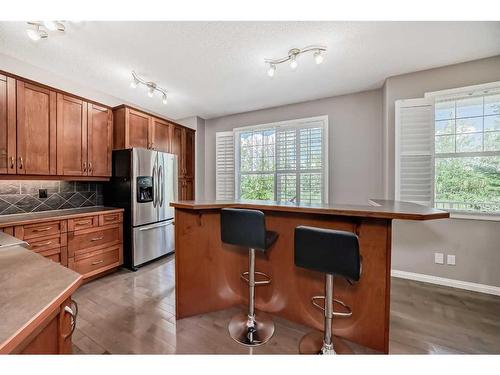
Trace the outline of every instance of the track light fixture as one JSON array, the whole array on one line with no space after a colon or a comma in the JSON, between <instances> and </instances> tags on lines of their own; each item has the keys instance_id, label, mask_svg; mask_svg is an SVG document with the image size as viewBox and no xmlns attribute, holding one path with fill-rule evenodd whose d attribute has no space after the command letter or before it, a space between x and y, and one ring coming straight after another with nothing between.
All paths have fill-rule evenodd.
<instances>
[{"instance_id":1,"label":"track light fixture","mask_svg":"<svg viewBox=\"0 0 500 375\"><path fill-rule=\"evenodd\" d=\"M26 30L26 32L29 38L34 41L37 41L41 39L47 39L49 35L47 31L54 32L61 32L61 33L65 32L65 26L62 21L31 21L26 23L31 26Z\"/></svg>"},{"instance_id":2,"label":"track light fixture","mask_svg":"<svg viewBox=\"0 0 500 375\"><path fill-rule=\"evenodd\" d=\"M281 58L273 59L265 59L265 63L269 65L267 72L269 77L273 77L275 73L277 65L290 61L290 69L295 70L298 66L297 57L302 54L309 52L314 52L314 59L317 65L321 64L324 60L324 55L326 51L326 46L312 45L301 49L297 48L293 48L289 51L287 56Z\"/></svg>"},{"instance_id":3,"label":"track light fixture","mask_svg":"<svg viewBox=\"0 0 500 375\"><path fill-rule=\"evenodd\" d=\"M148 93L146 94L150 97L153 97L155 92L156 91L162 94L162 102L163 104L167 104L167 91L164 89L158 86L155 82L149 81L146 80L138 76L135 72L136 71L132 71L132 80L130 84L131 88L135 88L140 84L145 85L148 89Z\"/></svg>"}]
</instances>

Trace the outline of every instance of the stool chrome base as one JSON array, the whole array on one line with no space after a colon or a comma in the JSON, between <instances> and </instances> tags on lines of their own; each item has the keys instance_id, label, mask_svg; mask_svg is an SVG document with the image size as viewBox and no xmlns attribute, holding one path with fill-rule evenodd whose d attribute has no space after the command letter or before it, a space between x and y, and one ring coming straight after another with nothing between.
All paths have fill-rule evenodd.
<instances>
[{"instance_id":1,"label":"stool chrome base","mask_svg":"<svg viewBox=\"0 0 500 375\"><path fill-rule=\"evenodd\" d=\"M352 350L343 340L336 336L333 337L333 345L330 347L324 344L324 336L323 332L313 331L303 336L299 344L299 350L300 354L322 354L326 355L339 354L355 354Z\"/></svg>"},{"instance_id":2,"label":"stool chrome base","mask_svg":"<svg viewBox=\"0 0 500 375\"><path fill-rule=\"evenodd\" d=\"M230 335L235 341L243 345L251 347L258 346L264 344L271 339L274 333L274 324L271 318L266 314L262 312L256 312L254 319L250 319L247 314L242 312L234 316L231 320L228 327Z\"/></svg>"}]
</instances>

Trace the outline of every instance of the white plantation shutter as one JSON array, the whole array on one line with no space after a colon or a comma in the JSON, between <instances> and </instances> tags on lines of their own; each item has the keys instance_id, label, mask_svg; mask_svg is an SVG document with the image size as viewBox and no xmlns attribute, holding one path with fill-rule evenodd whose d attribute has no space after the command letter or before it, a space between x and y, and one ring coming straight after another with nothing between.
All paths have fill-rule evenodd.
<instances>
[{"instance_id":1,"label":"white plantation shutter","mask_svg":"<svg viewBox=\"0 0 500 375\"><path fill-rule=\"evenodd\" d=\"M227 132L217 132L216 135L216 200L233 200L235 195L235 163L234 140L234 135L232 131Z\"/></svg>"},{"instance_id":2,"label":"white plantation shutter","mask_svg":"<svg viewBox=\"0 0 500 375\"><path fill-rule=\"evenodd\" d=\"M395 199L417 203L429 206L433 206L434 190L434 99L419 99L397 100L395 108L396 115L395 124Z\"/></svg>"}]
</instances>

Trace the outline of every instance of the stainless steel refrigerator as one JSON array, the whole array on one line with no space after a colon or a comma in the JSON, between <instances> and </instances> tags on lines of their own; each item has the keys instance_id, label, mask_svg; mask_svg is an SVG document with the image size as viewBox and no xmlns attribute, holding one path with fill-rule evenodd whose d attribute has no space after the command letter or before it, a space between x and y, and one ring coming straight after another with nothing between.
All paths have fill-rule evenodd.
<instances>
[{"instance_id":1,"label":"stainless steel refrigerator","mask_svg":"<svg viewBox=\"0 0 500 375\"><path fill-rule=\"evenodd\" d=\"M174 251L175 247L174 238L174 209L168 204L177 198L177 159L176 155L140 148L113 151L113 174L110 182L104 185L104 204L116 207L121 207L125 209L124 220L124 264L132 269Z\"/></svg>"}]
</instances>

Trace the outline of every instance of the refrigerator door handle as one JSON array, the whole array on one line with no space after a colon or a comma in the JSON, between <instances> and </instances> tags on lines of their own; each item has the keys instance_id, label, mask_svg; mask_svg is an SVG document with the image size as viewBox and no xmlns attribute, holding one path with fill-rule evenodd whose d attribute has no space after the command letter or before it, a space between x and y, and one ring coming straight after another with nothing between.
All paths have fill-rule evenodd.
<instances>
[{"instance_id":1,"label":"refrigerator door handle","mask_svg":"<svg viewBox=\"0 0 500 375\"><path fill-rule=\"evenodd\" d=\"M164 166L160 165L158 175L159 175L160 189L159 195L160 195L159 201L160 199L159 206L162 207L163 205L164 195L164 191L165 187L164 184L165 184L163 171L163 167Z\"/></svg>"},{"instance_id":2,"label":"refrigerator door handle","mask_svg":"<svg viewBox=\"0 0 500 375\"><path fill-rule=\"evenodd\" d=\"M157 190L156 171L156 161L155 163L152 170L153 188L153 207L156 208L157 204L157 198L156 200L157 194Z\"/></svg>"}]
</instances>

